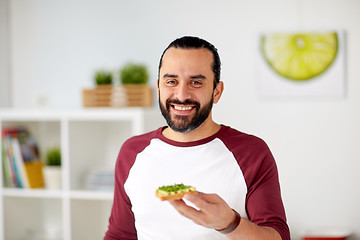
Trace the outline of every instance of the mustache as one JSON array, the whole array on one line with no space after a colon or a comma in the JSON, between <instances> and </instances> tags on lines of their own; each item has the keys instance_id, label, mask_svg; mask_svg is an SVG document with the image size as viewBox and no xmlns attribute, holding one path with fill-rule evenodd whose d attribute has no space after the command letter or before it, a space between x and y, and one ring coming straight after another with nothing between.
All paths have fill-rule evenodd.
<instances>
[{"instance_id":1,"label":"mustache","mask_svg":"<svg viewBox=\"0 0 360 240\"><path fill-rule=\"evenodd\" d=\"M167 99L166 101L166 105L167 109L169 109L171 104L188 105L195 105L195 108L198 109L200 108L200 103L196 101L188 99L184 100L186 101L181 101L177 99Z\"/></svg>"}]
</instances>

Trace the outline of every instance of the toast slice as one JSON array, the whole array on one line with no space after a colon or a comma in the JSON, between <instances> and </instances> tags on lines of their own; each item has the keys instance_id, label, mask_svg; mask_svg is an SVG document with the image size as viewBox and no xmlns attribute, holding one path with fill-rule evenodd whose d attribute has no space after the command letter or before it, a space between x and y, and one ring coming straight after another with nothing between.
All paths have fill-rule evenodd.
<instances>
[{"instance_id":1,"label":"toast slice","mask_svg":"<svg viewBox=\"0 0 360 240\"><path fill-rule=\"evenodd\" d=\"M194 194L197 192L196 191L195 187L189 186L187 186L183 184L176 184L172 185L168 185L160 187L157 189L155 194L159 199L163 201L172 200L177 200L182 199L185 194Z\"/></svg>"}]
</instances>

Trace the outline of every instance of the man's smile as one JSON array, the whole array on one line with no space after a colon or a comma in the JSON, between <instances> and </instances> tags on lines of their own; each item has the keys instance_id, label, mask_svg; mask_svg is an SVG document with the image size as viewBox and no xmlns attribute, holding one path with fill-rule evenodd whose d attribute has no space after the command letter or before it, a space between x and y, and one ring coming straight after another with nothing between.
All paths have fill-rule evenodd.
<instances>
[{"instance_id":1,"label":"man's smile","mask_svg":"<svg viewBox=\"0 0 360 240\"><path fill-rule=\"evenodd\" d=\"M184 111L189 110L193 108L192 106L184 106L172 105L172 107L176 110Z\"/></svg>"},{"instance_id":2,"label":"man's smile","mask_svg":"<svg viewBox=\"0 0 360 240\"><path fill-rule=\"evenodd\" d=\"M170 106L172 109L173 113L175 113L177 115L187 115L191 113L193 109L196 109L196 106L192 105L188 105L174 104L170 104Z\"/></svg>"},{"instance_id":3,"label":"man's smile","mask_svg":"<svg viewBox=\"0 0 360 240\"><path fill-rule=\"evenodd\" d=\"M168 99L166 102L167 110L176 116L187 116L193 113L193 112L197 112L200 108L200 104L196 101L188 99L184 101L180 101L177 99Z\"/></svg>"}]
</instances>

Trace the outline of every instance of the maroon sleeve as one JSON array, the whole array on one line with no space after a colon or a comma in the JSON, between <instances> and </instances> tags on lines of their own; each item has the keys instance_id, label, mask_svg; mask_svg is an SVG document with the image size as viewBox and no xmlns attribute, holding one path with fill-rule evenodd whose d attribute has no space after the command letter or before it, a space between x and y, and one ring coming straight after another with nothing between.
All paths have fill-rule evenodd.
<instances>
[{"instance_id":1,"label":"maroon sleeve","mask_svg":"<svg viewBox=\"0 0 360 240\"><path fill-rule=\"evenodd\" d=\"M149 145L150 141L156 134L155 131L143 135L132 137L125 142L121 148L117 158L115 169L115 183L113 204L109 221L108 229L103 240L137 240L137 232L136 232L134 215L131 209L131 202L124 188L124 185L128 177L129 172L136 159L137 154L144 150L145 147Z\"/></svg>"},{"instance_id":2,"label":"maroon sleeve","mask_svg":"<svg viewBox=\"0 0 360 240\"><path fill-rule=\"evenodd\" d=\"M224 142L235 157L244 175L248 190L246 198L246 210L250 221L261 226L273 227L281 236L283 240L290 240L290 232L286 220L286 216L281 196L277 167L274 158L265 142L259 138L239 132L228 127L228 131L224 134L222 138Z\"/></svg>"},{"instance_id":3,"label":"maroon sleeve","mask_svg":"<svg viewBox=\"0 0 360 240\"><path fill-rule=\"evenodd\" d=\"M115 183L113 204L109 221L109 225L104 240L136 240L137 236L135 226L135 222L133 213L131 209L131 203L124 189L124 184L128 176L129 171L134 161L136 156L132 156L132 160L129 161L131 154L131 147L126 145L130 143L125 142L120 151L117 160L115 168Z\"/></svg>"},{"instance_id":4,"label":"maroon sleeve","mask_svg":"<svg viewBox=\"0 0 360 240\"><path fill-rule=\"evenodd\" d=\"M278 231L282 238L282 240L290 240L290 235L288 226L286 222L286 217L281 195L280 186L279 184L277 166L269 149L264 154L262 161L259 161L257 170L253 174L253 178L249 179L248 188L248 193L246 199L246 205L247 211L250 221L251 221L261 226L266 226L271 227Z\"/></svg>"}]
</instances>

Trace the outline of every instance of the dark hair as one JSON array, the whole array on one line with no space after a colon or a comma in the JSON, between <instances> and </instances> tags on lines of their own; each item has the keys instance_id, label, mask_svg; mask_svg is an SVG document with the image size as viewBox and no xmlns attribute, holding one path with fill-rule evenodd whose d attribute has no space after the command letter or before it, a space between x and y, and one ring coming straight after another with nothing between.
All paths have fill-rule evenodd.
<instances>
[{"instance_id":1,"label":"dark hair","mask_svg":"<svg viewBox=\"0 0 360 240\"><path fill-rule=\"evenodd\" d=\"M162 54L160 60L158 70L160 74L160 69L162 65L162 60L165 53L168 49L172 47L176 48L191 49L198 49L205 48L211 51L211 52L213 56L213 61L212 68L214 75L214 89L216 86L218 82L219 84L220 79L221 65L220 57L218 53L218 51L215 47L215 46L203 39L197 37L189 36L185 36L180 38L179 38L170 43L168 47L166 48Z\"/></svg>"}]
</instances>

